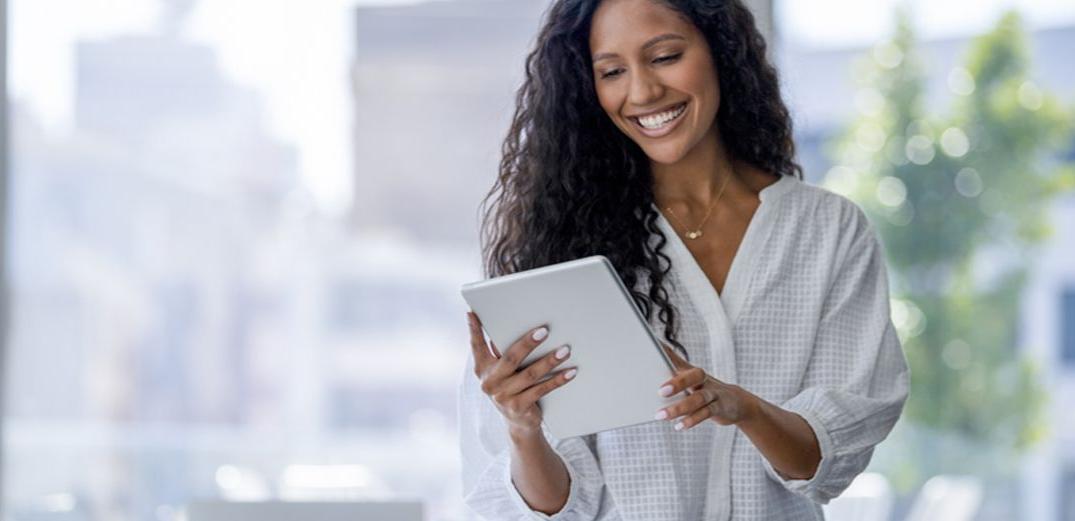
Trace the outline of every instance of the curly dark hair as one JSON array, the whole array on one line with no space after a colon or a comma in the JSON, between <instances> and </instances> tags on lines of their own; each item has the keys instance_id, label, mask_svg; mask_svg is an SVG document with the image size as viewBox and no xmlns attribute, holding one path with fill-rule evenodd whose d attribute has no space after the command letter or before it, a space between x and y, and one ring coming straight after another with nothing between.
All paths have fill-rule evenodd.
<instances>
[{"instance_id":1,"label":"curly dark hair","mask_svg":"<svg viewBox=\"0 0 1075 521\"><path fill-rule=\"evenodd\" d=\"M672 263L664 251L667 239L658 227L649 159L637 144L619 130L599 105L595 88L589 45L590 24L600 0L556 0L549 8L534 47L525 60L525 80L517 92L515 114L503 145L498 178L481 203L482 224L481 239L485 277L493 277L599 254L608 258L648 320L656 303L666 337L685 357L687 353L677 338L676 312L663 283ZM749 10L738 0L654 0L668 6L693 23L707 39L718 75L722 100L715 118L727 151L733 157L770 173L802 177L801 167L795 162L791 118L781 98L776 70L766 59L766 44ZM648 295L636 288L640 276L649 281ZM653 245L649 241L653 233L659 236Z\"/></svg>"}]
</instances>

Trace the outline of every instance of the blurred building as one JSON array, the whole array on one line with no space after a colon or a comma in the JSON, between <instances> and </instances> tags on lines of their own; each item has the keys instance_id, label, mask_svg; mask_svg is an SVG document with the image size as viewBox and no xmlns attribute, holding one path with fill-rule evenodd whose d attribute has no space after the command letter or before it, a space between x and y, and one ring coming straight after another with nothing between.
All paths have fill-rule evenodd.
<instances>
[{"instance_id":1,"label":"blurred building","mask_svg":"<svg viewBox=\"0 0 1075 521\"><path fill-rule=\"evenodd\" d=\"M423 243L450 242L476 245L477 206L484 190L491 186L497 172L499 148L511 120L515 86L521 82L523 70L522 59L535 36L541 11L548 5L547 0L478 0L462 2L433 2L401 7L364 7L356 10L356 45L353 75L355 98L355 186L353 221L357 229L393 228Z\"/></svg>"},{"instance_id":2,"label":"blurred building","mask_svg":"<svg viewBox=\"0 0 1075 521\"><path fill-rule=\"evenodd\" d=\"M41 403L49 393L20 393L13 396L34 396L35 404L11 403L9 413L42 415L55 408L58 415L138 419L240 419L241 402L228 405L207 396L203 405L192 405L190 398L206 385L242 385L229 375L242 374L239 367L204 367L228 359L210 354L239 348L230 335L216 335L198 309L216 302L241 304L246 290L240 285L219 293L207 293L210 282L242 271L242 255L251 255L258 241L271 231L284 199L297 182L295 150L271 140L261 129L261 109L252 93L231 84L219 74L210 49L165 38L146 36L80 43L77 52L76 126L70 138L57 142L35 133L31 123L15 127L12 268L19 292L17 312L71 323L71 329L40 325L44 330L24 330L28 323L15 321L16 342L42 340L40 348L13 350L52 365L57 361L51 350L70 352L71 342L47 342L48 332L69 331L74 345L111 345L122 360L88 360L74 365L72 379L90 388L84 404L67 400L67 390L56 390L56 404ZM93 396L92 364L156 382L152 388L175 396L119 395L136 402L110 405L108 411L83 409L90 404L112 403ZM48 295L67 304L40 314L29 302ZM140 332L127 339L97 338L111 331ZM49 230L40 234L21 236L20 230ZM218 251L205 251L206 241L221 246ZM166 310L156 316L146 315L146 308ZM205 382L206 375L219 375L220 382ZM157 330L160 338L140 333ZM41 259L51 259L55 264L42 266ZM89 298L101 306L85 305ZM218 232L206 239L207 229Z\"/></svg>"},{"instance_id":3,"label":"blurred building","mask_svg":"<svg viewBox=\"0 0 1075 521\"><path fill-rule=\"evenodd\" d=\"M5 472L18 478L5 481L5 495L13 511L30 516L28 499L43 491L67 491L79 510L91 503L93 519L140 518L160 505L212 490L208 479L196 486L185 481L199 464L189 457L189 448L204 442L193 425L237 425L253 420L273 394L264 390L263 375L252 361L287 346L265 332L285 316L289 281L259 281L252 266L264 265L298 178L296 149L269 136L264 129L264 110L256 94L224 77L210 48L186 42L169 30L161 33L80 42L75 50L75 114L73 130L64 136L44 133L21 104L13 103L9 237L12 294L5 417Z\"/></svg>"}]
</instances>

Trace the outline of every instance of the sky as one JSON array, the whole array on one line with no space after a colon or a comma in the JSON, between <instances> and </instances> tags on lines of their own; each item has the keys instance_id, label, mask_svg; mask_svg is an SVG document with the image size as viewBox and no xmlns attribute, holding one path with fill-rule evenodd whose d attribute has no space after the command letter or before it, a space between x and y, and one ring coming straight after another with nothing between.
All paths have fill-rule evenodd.
<instances>
[{"instance_id":1,"label":"sky","mask_svg":"<svg viewBox=\"0 0 1075 521\"><path fill-rule=\"evenodd\" d=\"M351 27L355 6L415 3L408 0L200 0L190 14L183 35L194 41L213 45L226 75L235 82L259 90L266 103L271 134L299 147L301 177L325 213L344 214L350 202L352 186L351 121L353 115L349 72L354 40ZM153 32L157 28L163 0L9 0L9 90L11 97L28 107L52 134L61 135L71 130L73 107L73 51L75 42L124 34ZM891 33L893 8L901 1L909 3L921 34L926 38L973 34L987 29L1008 7L1019 8L1031 26L1075 25L1075 0L775 0L776 26L786 43L818 47L834 47L869 44Z\"/></svg>"}]
</instances>

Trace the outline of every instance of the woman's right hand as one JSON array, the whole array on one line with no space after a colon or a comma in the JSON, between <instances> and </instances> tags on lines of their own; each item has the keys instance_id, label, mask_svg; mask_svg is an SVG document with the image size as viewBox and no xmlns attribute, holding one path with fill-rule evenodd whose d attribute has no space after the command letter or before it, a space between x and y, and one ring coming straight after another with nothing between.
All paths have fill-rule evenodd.
<instances>
[{"instance_id":1,"label":"woman's right hand","mask_svg":"<svg viewBox=\"0 0 1075 521\"><path fill-rule=\"evenodd\" d=\"M516 340L502 356L494 344L491 350L485 340L480 321L474 312L468 312L475 375L480 381L482 391L491 398L496 407L508 422L510 431L532 434L540 432L542 413L538 404L538 399L571 380L578 370L574 368L557 371L549 379L541 380L570 356L570 349L566 345L546 355L521 370L518 365L547 337L547 327L537 327Z\"/></svg>"}]
</instances>

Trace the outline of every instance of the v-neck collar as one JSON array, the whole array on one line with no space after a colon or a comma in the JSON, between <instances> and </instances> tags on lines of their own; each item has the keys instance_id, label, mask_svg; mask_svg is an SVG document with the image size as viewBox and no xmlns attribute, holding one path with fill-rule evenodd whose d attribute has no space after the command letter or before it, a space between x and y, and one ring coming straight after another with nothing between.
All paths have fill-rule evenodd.
<instances>
[{"instance_id":1,"label":"v-neck collar","mask_svg":"<svg viewBox=\"0 0 1075 521\"><path fill-rule=\"evenodd\" d=\"M731 263L722 292L718 292L683 241L655 204L651 204L658 214L658 221L679 258L683 259L682 266L689 281L688 285L700 304L707 302L714 307L713 311L723 314L727 321L729 328L734 323L745 301L752 268L756 263L752 260L760 251L771 229L773 203L796 183L800 182L796 177L782 175L780 179L762 189L758 194L760 202L751 219Z\"/></svg>"}]
</instances>

